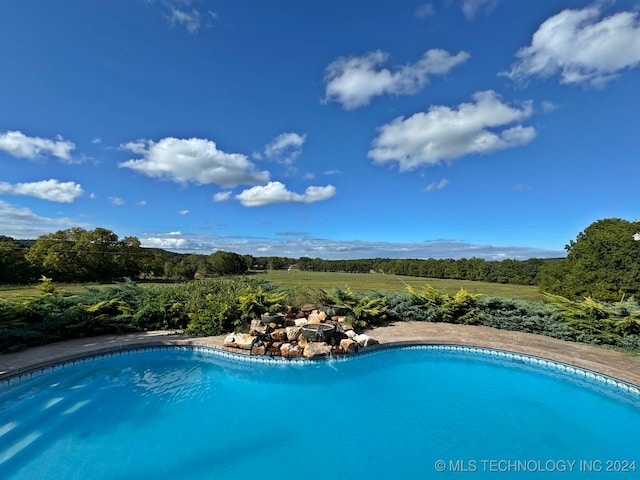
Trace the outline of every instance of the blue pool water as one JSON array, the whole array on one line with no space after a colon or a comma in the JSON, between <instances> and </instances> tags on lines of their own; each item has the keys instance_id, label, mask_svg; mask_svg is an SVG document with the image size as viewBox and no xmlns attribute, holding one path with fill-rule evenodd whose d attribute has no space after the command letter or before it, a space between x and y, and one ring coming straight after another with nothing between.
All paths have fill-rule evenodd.
<instances>
[{"instance_id":1,"label":"blue pool water","mask_svg":"<svg viewBox=\"0 0 640 480\"><path fill-rule=\"evenodd\" d=\"M227 479L432 478L638 478L640 469L640 393L637 388L580 370L527 357L486 350L427 346L384 350L339 361L303 362L252 361L204 349L172 348L149 349L92 358L0 384L0 479Z\"/></svg>"}]
</instances>

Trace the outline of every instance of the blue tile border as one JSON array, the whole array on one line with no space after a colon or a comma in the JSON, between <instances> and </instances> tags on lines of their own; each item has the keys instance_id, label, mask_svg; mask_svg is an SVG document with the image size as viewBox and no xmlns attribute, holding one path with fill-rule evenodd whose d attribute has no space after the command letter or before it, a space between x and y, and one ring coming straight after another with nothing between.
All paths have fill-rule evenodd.
<instances>
[{"instance_id":1,"label":"blue tile border","mask_svg":"<svg viewBox=\"0 0 640 480\"><path fill-rule=\"evenodd\" d=\"M316 364L320 362L347 362L400 350L423 350L461 354L468 356L500 361L506 365L511 363L528 366L540 371L547 371L617 391L640 400L640 386L635 385L598 372L559 361L527 354L498 349L450 344L410 343L401 342L396 344L384 344L364 349L354 354L320 357L316 359L254 356L232 352L213 347L182 345L163 345L141 346L88 355L23 372L0 380L0 388L47 373L60 370L69 366L104 360L109 358L142 353L150 351L162 351L171 350L197 353L202 355L240 363L271 365L306 364Z\"/></svg>"}]
</instances>

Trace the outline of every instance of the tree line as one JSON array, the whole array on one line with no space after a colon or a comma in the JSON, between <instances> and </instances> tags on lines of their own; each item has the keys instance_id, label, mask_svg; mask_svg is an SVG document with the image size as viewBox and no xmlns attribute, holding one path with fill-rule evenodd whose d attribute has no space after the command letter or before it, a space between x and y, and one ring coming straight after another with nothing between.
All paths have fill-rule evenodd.
<instances>
[{"instance_id":1,"label":"tree line","mask_svg":"<svg viewBox=\"0 0 640 480\"><path fill-rule=\"evenodd\" d=\"M80 228L73 228L42 236L34 241L17 240L0 235L0 283L28 283L36 281L43 276L53 279L57 282L98 282L126 278L134 279L153 278L162 278L174 280L195 280L225 275L242 274L250 270L280 270L295 268L304 271L360 273L382 273L444 279L458 279L529 285L537 285L541 266L547 261L541 259L490 261L478 258L464 259L383 259L324 260L320 258L258 257L223 251L217 251L209 255L201 254L181 254L158 249L144 248L136 237L127 237L120 239L112 231L102 228L87 230Z\"/></svg>"},{"instance_id":2,"label":"tree line","mask_svg":"<svg viewBox=\"0 0 640 480\"><path fill-rule=\"evenodd\" d=\"M100 282L124 279L145 279L196 280L225 275L239 275L251 270L279 270L293 268L305 271L328 272L366 273L372 272L442 279L453 279L539 286L541 290L573 299L591 297L607 301L620 301L627 297L640 294L640 223L613 218L595 221L565 247L567 258L488 261L480 258L444 259L383 259L324 260L320 258L258 257L217 250L211 254L181 254L153 248L144 248L136 237L119 238L113 231L102 228L91 230L73 228L42 236L35 240L18 240L0 235L0 283L32 283L44 276L59 282Z\"/></svg>"},{"instance_id":3,"label":"tree line","mask_svg":"<svg viewBox=\"0 0 640 480\"><path fill-rule=\"evenodd\" d=\"M387 259L333 260L314 259L303 257L296 262L296 267L301 270L308 271L361 273L373 272L400 275L444 279L483 281L497 283L527 285L537 285L541 267L551 260L539 259L530 259L522 261L509 259L498 261L488 261L482 258L442 259Z\"/></svg>"}]
</instances>

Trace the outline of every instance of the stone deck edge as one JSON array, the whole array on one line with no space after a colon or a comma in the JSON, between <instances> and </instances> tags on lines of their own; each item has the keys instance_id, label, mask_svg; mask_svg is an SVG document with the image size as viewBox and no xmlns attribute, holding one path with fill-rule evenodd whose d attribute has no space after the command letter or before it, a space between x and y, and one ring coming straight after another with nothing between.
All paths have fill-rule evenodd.
<instances>
[{"instance_id":1,"label":"stone deck edge","mask_svg":"<svg viewBox=\"0 0 640 480\"><path fill-rule=\"evenodd\" d=\"M449 325L439 328L439 334L429 334L429 330L437 331L438 325L399 325L384 327L367 332L381 340L380 346L365 348L364 352L392 346L429 345L454 345L492 349L538 357L593 371L636 386L640 386L640 356L589 345L563 341L543 336L498 330L487 327ZM17 353L0 355L0 381L48 366L115 351L129 350L147 346L195 346L215 348L219 350L243 353L223 346L224 336L208 337L185 336L166 331L152 331L118 336L114 335L70 340L33 348ZM469 331L473 338L464 338ZM426 332L414 332L416 328Z\"/></svg>"}]
</instances>

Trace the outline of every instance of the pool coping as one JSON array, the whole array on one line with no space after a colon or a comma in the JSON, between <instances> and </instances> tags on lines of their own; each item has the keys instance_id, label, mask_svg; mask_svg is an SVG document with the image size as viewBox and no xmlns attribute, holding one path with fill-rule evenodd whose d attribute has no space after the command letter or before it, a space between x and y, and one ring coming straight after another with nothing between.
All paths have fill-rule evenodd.
<instances>
[{"instance_id":1,"label":"pool coping","mask_svg":"<svg viewBox=\"0 0 640 480\"><path fill-rule=\"evenodd\" d=\"M635 386L640 386L640 356L596 346L565 341L533 334L500 330L490 327L419 322L403 322L380 327L366 332L379 340L381 345L360 350L364 352L396 346L427 345L444 345L486 348L527 355L562 363L598 373ZM211 337L199 337L178 335L169 331L153 331L122 335L110 335L65 341L32 348L21 352L0 355L0 381L51 365L110 352L129 350L147 346L186 346L207 347L240 353L236 350L223 347L224 335Z\"/></svg>"}]
</instances>

